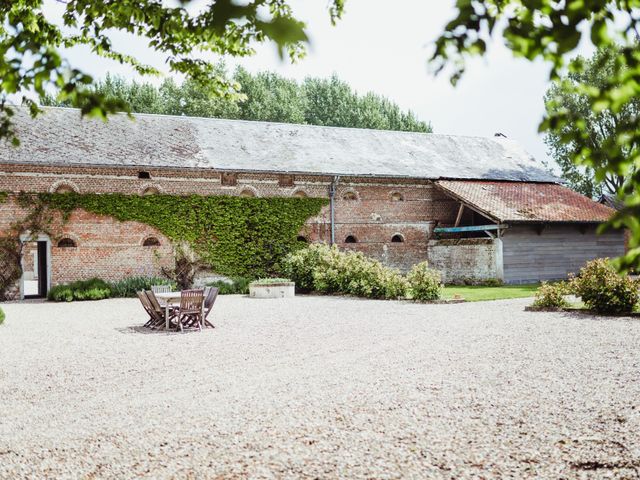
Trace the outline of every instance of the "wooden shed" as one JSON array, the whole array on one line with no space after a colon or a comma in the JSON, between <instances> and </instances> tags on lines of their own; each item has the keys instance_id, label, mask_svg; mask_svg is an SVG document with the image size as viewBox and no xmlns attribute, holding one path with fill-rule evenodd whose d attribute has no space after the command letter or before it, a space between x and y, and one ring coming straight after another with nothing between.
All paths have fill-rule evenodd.
<instances>
[{"instance_id":1,"label":"wooden shed","mask_svg":"<svg viewBox=\"0 0 640 480\"><path fill-rule=\"evenodd\" d=\"M459 214L455 226L435 228L435 235L460 238L459 246L464 245L464 238L489 237L494 247L495 276L507 283L528 283L543 280L565 279L569 273L575 273L588 261L595 258L616 256L624 254L624 233L620 231L597 232L599 226L611 217L613 210L565 187L556 183L532 182L439 180L435 183L448 195L460 202Z\"/></svg>"}]
</instances>

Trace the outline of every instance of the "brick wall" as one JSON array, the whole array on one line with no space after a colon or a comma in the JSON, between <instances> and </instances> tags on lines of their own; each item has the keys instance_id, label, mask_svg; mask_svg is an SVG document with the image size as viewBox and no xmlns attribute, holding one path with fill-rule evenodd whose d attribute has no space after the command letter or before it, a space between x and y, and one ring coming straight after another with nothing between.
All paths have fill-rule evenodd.
<instances>
[{"instance_id":1,"label":"brick wall","mask_svg":"<svg viewBox=\"0 0 640 480\"><path fill-rule=\"evenodd\" d=\"M391 179L353 178L345 177L340 180L336 193L335 208L336 243L342 247L361 251L390 265L405 270L415 263L426 259L428 237L435 222L446 225L454 223L457 210L456 203L444 195L430 181ZM227 177L223 186L221 173L209 170L189 169L145 169L141 175L141 170L127 167L112 168L0 165L0 191L61 192L72 190L80 193L173 194L276 196L303 196L328 198L332 178L327 176L296 175L293 179L275 174L238 173ZM93 277L114 280L134 275L158 275L162 266L171 265L172 248L168 240L153 228L134 222L123 222L77 210L65 225L58 221L52 244L52 284ZM300 234L312 242L330 240L330 209L327 205L317 216L309 220ZM25 214L12 201L0 206L0 235L7 233L13 222ZM161 241L161 247L143 247L142 243L147 236L155 236ZM62 248L56 246L59 239L65 237L73 239L78 247ZM345 243L348 236L356 239L358 243ZM403 242L391 242L394 236Z\"/></svg>"}]
</instances>

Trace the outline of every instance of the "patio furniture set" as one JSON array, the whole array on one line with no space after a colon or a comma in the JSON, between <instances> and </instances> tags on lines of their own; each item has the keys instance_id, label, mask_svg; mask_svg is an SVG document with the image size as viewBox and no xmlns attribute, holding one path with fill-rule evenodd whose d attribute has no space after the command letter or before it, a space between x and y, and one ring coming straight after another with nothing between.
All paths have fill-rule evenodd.
<instances>
[{"instance_id":1,"label":"patio furniture set","mask_svg":"<svg viewBox=\"0 0 640 480\"><path fill-rule=\"evenodd\" d=\"M143 307L149 315L149 319L144 326L153 329L173 329L181 331L188 329L196 329L201 330L206 327L215 328L208 318L217 297L219 289L214 287L209 287L205 289L197 289L174 292L167 286L152 286L152 290L137 292L138 297Z\"/></svg>"}]
</instances>

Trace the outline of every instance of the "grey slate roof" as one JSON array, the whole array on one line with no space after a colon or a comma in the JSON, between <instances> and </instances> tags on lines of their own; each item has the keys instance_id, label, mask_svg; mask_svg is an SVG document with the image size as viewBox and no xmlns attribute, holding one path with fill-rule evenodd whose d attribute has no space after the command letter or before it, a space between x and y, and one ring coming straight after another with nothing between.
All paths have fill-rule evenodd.
<instances>
[{"instance_id":1,"label":"grey slate roof","mask_svg":"<svg viewBox=\"0 0 640 480\"><path fill-rule=\"evenodd\" d=\"M209 168L238 171L261 171L389 177L477 179L553 182L558 181L515 142L502 138L489 138L413 133L217 119L136 114L134 121L122 114L111 116L106 123L99 120L82 118L77 110L62 108L45 108L45 112L34 120L30 118L26 109L20 108L14 119L22 146L16 149L4 143L0 145L0 162L31 164L91 165L104 166L136 166Z\"/></svg>"}]
</instances>

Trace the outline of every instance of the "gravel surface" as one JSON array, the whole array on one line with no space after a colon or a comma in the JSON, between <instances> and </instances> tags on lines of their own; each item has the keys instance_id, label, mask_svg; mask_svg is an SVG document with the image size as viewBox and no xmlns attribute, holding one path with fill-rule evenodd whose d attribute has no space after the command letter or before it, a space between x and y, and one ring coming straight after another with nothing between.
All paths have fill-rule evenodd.
<instances>
[{"instance_id":1,"label":"gravel surface","mask_svg":"<svg viewBox=\"0 0 640 480\"><path fill-rule=\"evenodd\" d=\"M524 312L530 299L450 305L428 305L322 297L266 300L221 296L212 315L217 328L200 333L146 333L137 327L146 321L137 300L113 300L67 304L6 304L7 321L0 328L0 478L480 478L640 478L640 319L596 318L581 314Z\"/></svg>"}]
</instances>

